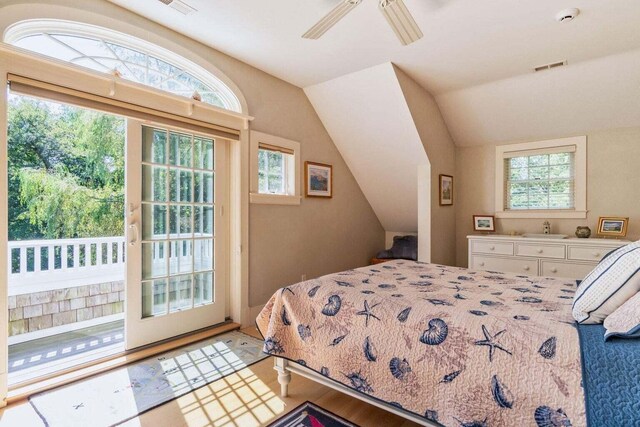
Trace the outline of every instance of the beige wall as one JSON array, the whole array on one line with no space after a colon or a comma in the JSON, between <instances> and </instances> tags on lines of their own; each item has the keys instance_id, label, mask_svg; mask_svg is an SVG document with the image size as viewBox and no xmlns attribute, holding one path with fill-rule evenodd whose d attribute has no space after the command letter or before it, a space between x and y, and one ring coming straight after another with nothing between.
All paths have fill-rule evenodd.
<instances>
[{"instance_id":1,"label":"beige wall","mask_svg":"<svg viewBox=\"0 0 640 427\"><path fill-rule=\"evenodd\" d=\"M384 232L378 220L301 88L289 84L242 62L105 1L93 0L44 0L36 1L4 0L0 3L0 33L17 20L44 18L75 20L114 29L150 41L175 52L209 69L217 68L236 84L246 98L249 114L255 117L251 128L256 130L301 142L302 161L310 160L332 164L334 173L334 197L329 200L303 199L301 206L250 205L249 220L249 267L250 271L249 306L256 306L264 303L277 288L299 281L302 274L312 277L367 264L369 258L384 247Z\"/></svg>"},{"instance_id":2,"label":"beige wall","mask_svg":"<svg viewBox=\"0 0 640 427\"><path fill-rule=\"evenodd\" d=\"M456 227L456 206L439 206L439 174L454 175L454 193L456 189L455 174L456 174L455 149L454 143L438 106L431 94L420 86L399 68L394 67L401 87L414 122L430 162L430 188L431 224L429 237L431 242L431 262L449 265L454 265L456 258L456 251L454 238Z\"/></svg>"},{"instance_id":3,"label":"beige wall","mask_svg":"<svg viewBox=\"0 0 640 427\"><path fill-rule=\"evenodd\" d=\"M626 128L588 133L587 196L588 216L586 220L572 219L551 219L552 232L573 235L577 226L588 225L595 234L599 216L618 216L631 217L627 238L631 240L640 239L640 176L638 164L640 160L640 128ZM460 266L467 266L467 241L466 236L473 233L472 214L492 214L495 210L494 202L495 164L495 145L475 147L456 147L457 191L455 195L457 231L456 236L456 263ZM542 232L543 219L496 219L497 233L521 232Z\"/></svg>"}]
</instances>

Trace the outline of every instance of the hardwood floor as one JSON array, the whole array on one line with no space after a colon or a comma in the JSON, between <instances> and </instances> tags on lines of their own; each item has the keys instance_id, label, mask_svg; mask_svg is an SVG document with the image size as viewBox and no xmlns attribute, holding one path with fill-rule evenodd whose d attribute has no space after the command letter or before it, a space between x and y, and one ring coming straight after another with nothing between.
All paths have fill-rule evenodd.
<instances>
[{"instance_id":1,"label":"hardwood floor","mask_svg":"<svg viewBox=\"0 0 640 427\"><path fill-rule=\"evenodd\" d=\"M169 427L187 426L192 427L221 426L256 427L268 424L308 400L363 427L371 426L408 427L416 424L304 378L294 375L289 388L290 396L284 399L279 397L279 386L273 366L273 359L269 358L165 404L123 424L129 427ZM26 400L12 404L0 412L0 427L36 427L45 425ZM254 327L244 329L243 332L259 337Z\"/></svg>"}]
</instances>

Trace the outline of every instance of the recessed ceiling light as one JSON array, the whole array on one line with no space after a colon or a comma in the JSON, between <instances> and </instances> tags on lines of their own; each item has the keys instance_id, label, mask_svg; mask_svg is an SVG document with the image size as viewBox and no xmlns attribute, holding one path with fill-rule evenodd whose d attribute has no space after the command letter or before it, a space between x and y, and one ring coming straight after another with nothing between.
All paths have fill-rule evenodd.
<instances>
[{"instance_id":1,"label":"recessed ceiling light","mask_svg":"<svg viewBox=\"0 0 640 427\"><path fill-rule=\"evenodd\" d=\"M569 8L561 11L556 15L556 20L559 22L569 22L576 18L580 13L580 10L577 8Z\"/></svg>"}]
</instances>

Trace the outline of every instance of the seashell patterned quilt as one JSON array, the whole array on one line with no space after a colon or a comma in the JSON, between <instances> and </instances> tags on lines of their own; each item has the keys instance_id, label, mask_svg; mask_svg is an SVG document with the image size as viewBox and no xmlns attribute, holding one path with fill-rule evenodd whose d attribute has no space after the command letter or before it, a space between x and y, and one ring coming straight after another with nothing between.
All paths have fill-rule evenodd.
<instances>
[{"instance_id":1,"label":"seashell patterned quilt","mask_svg":"<svg viewBox=\"0 0 640 427\"><path fill-rule=\"evenodd\" d=\"M257 325L265 340L264 352L291 360L360 392L445 426L529 426L552 427L586 425L584 396L581 386L581 361L579 339L571 313L571 305L576 286L572 281L466 269L411 261L399 260L329 275L283 288L273 295L257 318Z\"/></svg>"}]
</instances>

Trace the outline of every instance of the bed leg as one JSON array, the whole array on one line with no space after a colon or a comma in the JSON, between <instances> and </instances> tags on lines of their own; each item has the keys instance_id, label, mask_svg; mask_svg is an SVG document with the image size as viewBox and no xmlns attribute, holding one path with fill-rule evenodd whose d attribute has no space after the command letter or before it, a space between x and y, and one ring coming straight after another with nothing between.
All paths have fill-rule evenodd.
<instances>
[{"instance_id":1,"label":"bed leg","mask_svg":"<svg viewBox=\"0 0 640 427\"><path fill-rule=\"evenodd\" d=\"M288 397L288 385L291 380L291 376L290 372L287 367L288 363L285 359L274 357L274 368L278 373L278 381L281 387L281 397Z\"/></svg>"}]
</instances>

